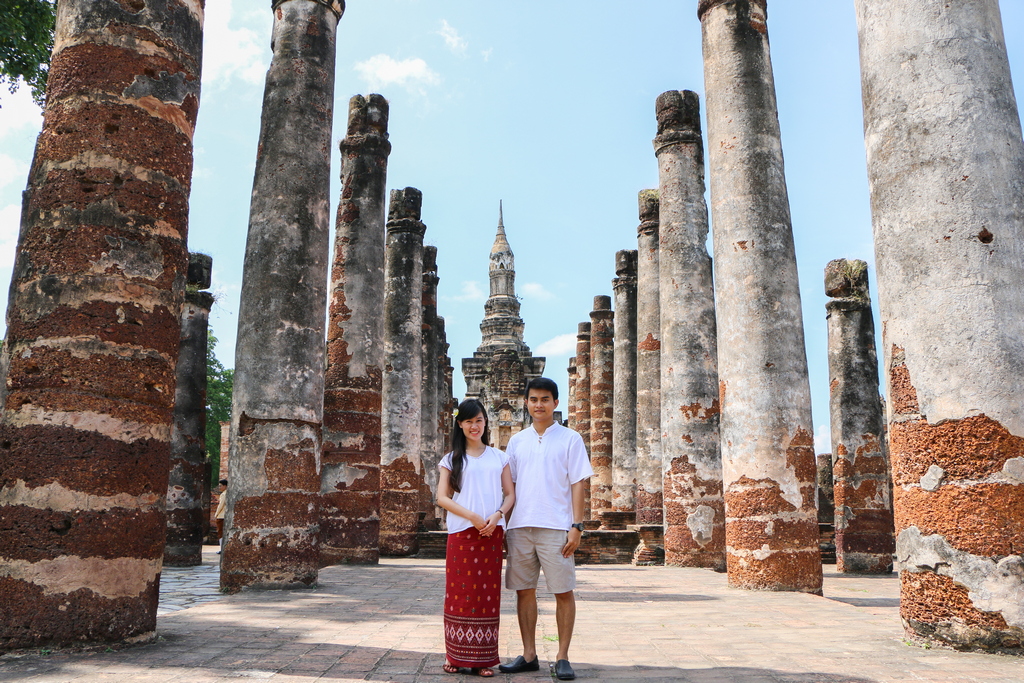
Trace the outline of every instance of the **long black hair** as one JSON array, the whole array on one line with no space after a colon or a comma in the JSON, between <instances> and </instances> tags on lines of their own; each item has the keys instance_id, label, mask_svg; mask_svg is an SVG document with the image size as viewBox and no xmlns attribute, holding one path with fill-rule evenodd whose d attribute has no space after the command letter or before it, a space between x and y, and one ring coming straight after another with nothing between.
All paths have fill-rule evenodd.
<instances>
[{"instance_id":1,"label":"long black hair","mask_svg":"<svg viewBox=\"0 0 1024 683\"><path fill-rule=\"evenodd\" d=\"M452 457L452 468L450 478L451 486L455 492L461 492L461 480L466 458L466 437L460 425L461 422L483 415L485 422L482 440L486 447L489 443L489 422L486 411L482 403L476 399L466 399L458 405L451 439Z\"/></svg>"}]
</instances>

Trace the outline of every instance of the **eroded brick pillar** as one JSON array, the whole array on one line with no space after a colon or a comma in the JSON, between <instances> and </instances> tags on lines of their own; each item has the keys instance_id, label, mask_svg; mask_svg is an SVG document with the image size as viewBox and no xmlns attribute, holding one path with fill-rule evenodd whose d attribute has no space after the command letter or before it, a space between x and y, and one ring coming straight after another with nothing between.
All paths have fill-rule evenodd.
<instances>
[{"instance_id":1,"label":"eroded brick pillar","mask_svg":"<svg viewBox=\"0 0 1024 683\"><path fill-rule=\"evenodd\" d=\"M872 574L889 574L892 570L892 555L895 551L889 466L884 440L884 418L879 394L877 361L873 320L868 286L867 263L860 260L837 259L830 262L825 268L825 293L832 298L826 305L827 311L831 438L835 461L833 469L834 517L837 569L841 572Z\"/></svg>"},{"instance_id":2,"label":"eroded brick pillar","mask_svg":"<svg viewBox=\"0 0 1024 683\"><path fill-rule=\"evenodd\" d=\"M569 364L567 368L568 382L568 395L566 411L566 421L567 425L570 429L577 430L576 423L576 386L578 378L575 355L569 359Z\"/></svg>"},{"instance_id":3,"label":"eroded brick pillar","mask_svg":"<svg viewBox=\"0 0 1024 683\"><path fill-rule=\"evenodd\" d=\"M438 465L444 453L438 427L440 406L438 393L440 384L441 358L438 333L437 294L439 279L437 272L437 246L424 246L423 251L422 306L423 316L421 340L422 353L421 458L422 468L421 511L427 513L426 518L434 518L434 497L438 482Z\"/></svg>"},{"instance_id":4,"label":"eroded brick pillar","mask_svg":"<svg viewBox=\"0 0 1024 683\"><path fill-rule=\"evenodd\" d=\"M663 524L661 432L660 350L661 346L659 253L659 202L657 190L642 190L638 196L639 213L638 240L637 312L637 416L636 433L637 465L636 524Z\"/></svg>"},{"instance_id":5,"label":"eroded brick pillar","mask_svg":"<svg viewBox=\"0 0 1024 683\"><path fill-rule=\"evenodd\" d=\"M715 308L711 259L707 252L708 217L704 194L704 165L698 94L690 91L669 91L658 97L656 104L658 135L653 142L659 166L660 227L659 260L661 340L661 443L664 479L663 489L666 564L725 570L725 514L722 487L722 467L719 440L719 397Z\"/></svg>"},{"instance_id":6,"label":"eroded brick pillar","mask_svg":"<svg viewBox=\"0 0 1024 683\"><path fill-rule=\"evenodd\" d=\"M153 637L165 530L164 498L167 490L180 313L185 286L188 204L193 161L192 142L198 108L203 12L199 3L138 2L127 5L76 0L59 2L44 118L25 191L3 351L0 436L0 649Z\"/></svg>"},{"instance_id":7,"label":"eroded brick pillar","mask_svg":"<svg viewBox=\"0 0 1024 683\"><path fill-rule=\"evenodd\" d=\"M167 525L163 564L169 566L195 566L202 563L202 544L205 526L204 492L209 490L205 446L208 322L214 298L209 292L201 291L210 287L212 259L205 254L190 254L186 293L180 319L180 348L176 369L176 383L173 425L171 431L171 461L166 503Z\"/></svg>"},{"instance_id":8,"label":"eroded brick pillar","mask_svg":"<svg viewBox=\"0 0 1024 683\"><path fill-rule=\"evenodd\" d=\"M316 583L319 565L319 525L329 243L329 180L337 24L345 3L308 0L275 0L272 45L274 51L266 81L239 309L232 412L231 450L224 548L221 565L221 589L306 587Z\"/></svg>"},{"instance_id":9,"label":"eroded brick pillar","mask_svg":"<svg viewBox=\"0 0 1024 683\"><path fill-rule=\"evenodd\" d=\"M901 615L910 633L965 647L1020 647L1024 636L1024 442L1024 297L1021 289L1024 261L1024 152L1018 107L1014 98L997 0L951 3L938 0L857 0L866 141L883 341L891 461L895 489L896 565L901 577Z\"/></svg>"},{"instance_id":10,"label":"eroded brick pillar","mask_svg":"<svg viewBox=\"0 0 1024 683\"><path fill-rule=\"evenodd\" d=\"M765 0L701 0L698 12L702 25L712 211L713 216L721 415L720 427L726 510L726 544L729 584L741 588L820 593L822 578L815 499L816 470L807 368L796 264L769 47Z\"/></svg>"},{"instance_id":11,"label":"eroded brick pillar","mask_svg":"<svg viewBox=\"0 0 1024 683\"><path fill-rule=\"evenodd\" d=\"M380 517L380 554L386 556L406 556L417 553L418 514L420 510L420 489L423 478L421 457L422 323L423 239L426 227L420 220L422 195L418 189L391 190L386 241L384 323L384 370L382 388L381 498Z\"/></svg>"},{"instance_id":12,"label":"eroded brick pillar","mask_svg":"<svg viewBox=\"0 0 1024 683\"><path fill-rule=\"evenodd\" d=\"M614 380L612 446L612 510L622 512L636 512L636 348L637 250L621 250L616 253L616 277L613 281L614 307ZM570 374L570 395L573 380Z\"/></svg>"},{"instance_id":13,"label":"eroded brick pillar","mask_svg":"<svg viewBox=\"0 0 1024 683\"><path fill-rule=\"evenodd\" d=\"M591 419L590 386L591 372L590 368L591 350L591 322L578 323L576 354L576 367L577 379L575 387L575 429L580 435L584 442L588 455L591 455ZM587 520L591 519L591 481L587 480L585 492L585 500L584 513Z\"/></svg>"},{"instance_id":14,"label":"eroded brick pillar","mask_svg":"<svg viewBox=\"0 0 1024 683\"><path fill-rule=\"evenodd\" d=\"M381 391L383 359L383 339L384 271L387 161L391 148L387 131L389 112L388 100L377 94L351 97L349 104L347 136L340 142L342 191L338 207L331 279L324 406L323 449L321 472L321 567L343 563L374 564L379 560L380 449Z\"/></svg>"},{"instance_id":15,"label":"eroded brick pillar","mask_svg":"<svg viewBox=\"0 0 1024 683\"><path fill-rule=\"evenodd\" d=\"M601 295L594 297L594 309L590 314L591 322L589 384L590 402L590 454L594 474L591 479L591 503L590 507L592 518L597 519L602 511L611 510L612 502L612 433L614 374L614 317L609 296Z\"/></svg>"}]
</instances>

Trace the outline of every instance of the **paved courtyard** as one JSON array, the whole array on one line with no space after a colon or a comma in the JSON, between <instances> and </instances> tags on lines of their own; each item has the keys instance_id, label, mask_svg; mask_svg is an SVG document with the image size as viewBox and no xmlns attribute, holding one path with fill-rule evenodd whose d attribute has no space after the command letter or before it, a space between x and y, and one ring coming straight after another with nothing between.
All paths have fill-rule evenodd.
<instances>
[{"instance_id":1,"label":"paved courtyard","mask_svg":"<svg viewBox=\"0 0 1024 683\"><path fill-rule=\"evenodd\" d=\"M826 683L1024 681L1024 658L925 648L905 641L898 615L898 583L895 577L855 578L840 576L826 565L825 598L791 593L757 593L728 589L725 576L707 571L660 567L592 566L579 568L578 619L570 656L581 681L679 681L695 683ZM334 567L321 571L321 586L315 590L220 595L216 590L216 547L209 547L202 568L165 570L157 642L119 650L20 654L0 657L0 681L64 682L199 683L245 679L290 683L361 680L432 683L477 680L474 676L444 675L441 615L443 560L386 560L376 567ZM552 599L542 599L539 631L542 672L494 677L496 681L523 683L550 680L546 665L557 650ZM504 659L519 653L512 595L505 595L500 653Z\"/></svg>"}]
</instances>

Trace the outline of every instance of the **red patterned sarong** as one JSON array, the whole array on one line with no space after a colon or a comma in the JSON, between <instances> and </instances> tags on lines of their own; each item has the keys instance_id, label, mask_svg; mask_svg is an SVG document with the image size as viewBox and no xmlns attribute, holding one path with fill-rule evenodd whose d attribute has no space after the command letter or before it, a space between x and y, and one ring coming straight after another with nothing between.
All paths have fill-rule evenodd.
<instances>
[{"instance_id":1,"label":"red patterned sarong","mask_svg":"<svg viewBox=\"0 0 1024 683\"><path fill-rule=\"evenodd\" d=\"M490 537L481 537L477 529L473 528L448 536L446 562L446 588L444 604L444 628L446 652L449 661L456 666L476 668L492 667L499 664L498 649L503 529L500 525Z\"/></svg>"}]
</instances>

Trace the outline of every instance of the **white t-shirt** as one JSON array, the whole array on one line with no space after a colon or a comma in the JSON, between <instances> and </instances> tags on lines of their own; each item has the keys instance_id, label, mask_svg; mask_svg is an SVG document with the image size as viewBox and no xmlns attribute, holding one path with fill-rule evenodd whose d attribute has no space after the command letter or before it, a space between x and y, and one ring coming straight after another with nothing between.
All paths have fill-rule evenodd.
<instances>
[{"instance_id":1,"label":"white t-shirt","mask_svg":"<svg viewBox=\"0 0 1024 683\"><path fill-rule=\"evenodd\" d=\"M516 485L516 502L506 528L535 527L568 530L573 522L571 485L592 476L593 472L582 438L578 433L555 422L540 436L532 426L512 436L506 447L513 481Z\"/></svg>"},{"instance_id":2,"label":"white t-shirt","mask_svg":"<svg viewBox=\"0 0 1024 683\"><path fill-rule=\"evenodd\" d=\"M486 518L498 510L504 499L501 482L501 474L508 461L506 453L488 445L479 457L466 455L461 478L461 491L452 494L452 500L467 509ZM457 533L474 526L470 521L449 511L447 517L448 534ZM438 466L452 472L452 453L448 452ZM504 527L504 517L497 524Z\"/></svg>"}]
</instances>

